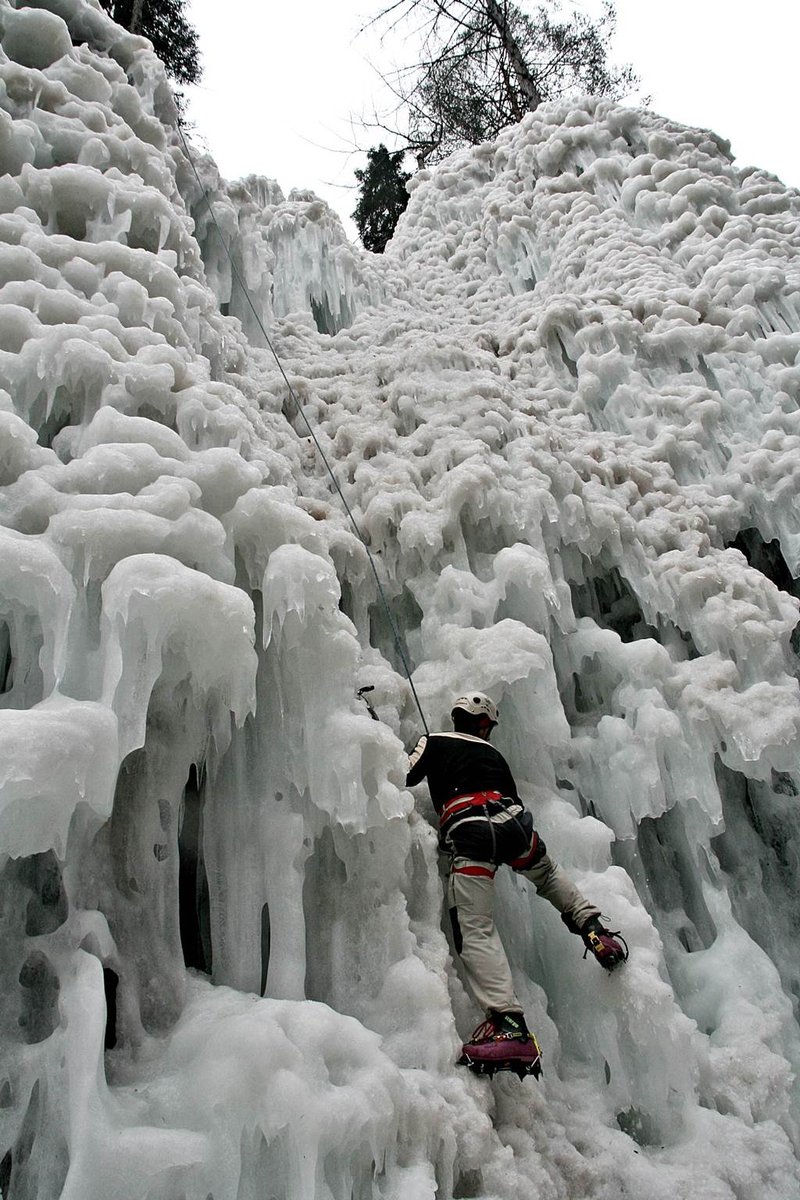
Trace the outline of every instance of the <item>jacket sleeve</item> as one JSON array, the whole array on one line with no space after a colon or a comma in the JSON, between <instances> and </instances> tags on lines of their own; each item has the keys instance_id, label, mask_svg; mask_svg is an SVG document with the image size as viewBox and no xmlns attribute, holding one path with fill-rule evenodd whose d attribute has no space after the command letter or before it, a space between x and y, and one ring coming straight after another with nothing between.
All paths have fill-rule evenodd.
<instances>
[{"instance_id":1,"label":"jacket sleeve","mask_svg":"<svg viewBox=\"0 0 800 1200\"><path fill-rule=\"evenodd\" d=\"M421 781L427 773L426 751L428 739L426 735L422 735L417 743L414 749L409 756L408 771L406 782L407 786L413 786Z\"/></svg>"}]
</instances>

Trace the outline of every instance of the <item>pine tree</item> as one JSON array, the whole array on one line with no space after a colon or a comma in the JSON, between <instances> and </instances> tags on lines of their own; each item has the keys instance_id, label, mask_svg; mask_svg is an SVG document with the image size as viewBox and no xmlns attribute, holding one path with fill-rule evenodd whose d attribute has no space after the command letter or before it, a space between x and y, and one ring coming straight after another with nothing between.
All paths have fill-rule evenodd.
<instances>
[{"instance_id":1,"label":"pine tree","mask_svg":"<svg viewBox=\"0 0 800 1200\"><path fill-rule=\"evenodd\" d=\"M116 22L132 32L148 38L153 44L155 52L164 64L169 75L179 83L186 84L197 82L201 75L197 33L184 16L185 0L101 0L102 6Z\"/></svg>"},{"instance_id":2,"label":"pine tree","mask_svg":"<svg viewBox=\"0 0 800 1200\"><path fill-rule=\"evenodd\" d=\"M364 248L382 254L409 200L405 185L411 175L401 170L405 151L390 153L384 144L367 150L367 168L355 170L355 175L360 185L358 203L352 216L357 225Z\"/></svg>"}]
</instances>

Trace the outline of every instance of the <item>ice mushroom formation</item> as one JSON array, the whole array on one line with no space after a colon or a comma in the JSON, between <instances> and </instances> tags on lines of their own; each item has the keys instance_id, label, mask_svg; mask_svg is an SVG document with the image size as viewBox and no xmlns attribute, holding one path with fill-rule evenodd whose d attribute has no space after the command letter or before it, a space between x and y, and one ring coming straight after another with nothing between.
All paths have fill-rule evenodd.
<instances>
[{"instance_id":1,"label":"ice mushroom formation","mask_svg":"<svg viewBox=\"0 0 800 1200\"><path fill-rule=\"evenodd\" d=\"M682 1200L796 1200L799 1195L797 1076L800 1053L797 579L800 568L800 196L763 171L734 167L727 142L652 114L594 100L545 106L499 137L416 176L409 207L384 257L357 250L321 200L256 177L227 185L207 157L187 160L164 72L145 41L117 28L92 0L0 1L0 1020L0 1193L11 1200ZM606 977L523 880L501 879L498 919L546 1066L542 1083L477 1079L452 1064L479 1015L463 987L444 916L436 839L423 798L404 790L404 749L421 730L400 650L433 728L465 685L489 691L502 710L498 736L551 851L632 945L626 969ZM357 538L305 423L310 423L365 539ZM372 721L355 693L368 684L381 722ZM389 604L383 606L365 549L368 545ZM287 376L263 342L262 320Z\"/></svg>"}]
</instances>

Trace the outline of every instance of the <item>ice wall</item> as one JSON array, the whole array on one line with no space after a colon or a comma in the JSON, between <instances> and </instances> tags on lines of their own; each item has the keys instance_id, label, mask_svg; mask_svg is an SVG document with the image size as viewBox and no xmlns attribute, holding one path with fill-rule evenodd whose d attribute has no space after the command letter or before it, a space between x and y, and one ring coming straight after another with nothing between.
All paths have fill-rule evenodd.
<instances>
[{"instance_id":1,"label":"ice wall","mask_svg":"<svg viewBox=\"0 0 800 1200\"><path fill-rule=\"evenodd\" d=\"M310 312L318 332L332 334L351 324L358 311L375 306L384 296L379 266L348 242L339 219L313 192L294 189L286 201L276 181L253 175L232 185L221 179L213 159L198 156L194 170L185 181L184 195L195 223L195 235L201 250L206 277L223 312L239 318L250 345L263 347L267 344L253 308L265 322L298 311Z\"/></svg>"},{"instance_id":2,"label":"ice wall","mask_svg":"<svg viewBox=\"0 0 800 1200\"><path fill-rule=\"evenodd\" d=\"M332 213L306 192L285 200L267 179L228 184L198 155L199 183L182 148L165 74L148 49L86 0L0 5L0 1020L0 1192L14 1200L562 1200L582 1198L793 1200L798 1197L798 722L797 647L800 197L763 172L734 169L726 143L651 115L591 101L546 107L497 139L416 177L408 212L383 258L349 247ZM632 945L628 967L607 978L524 883L502 880L498 916L527 1013L546 1052L542 1084L477 1080L452 1066L459 1042L478 1020L447 938L434 832L404 786L404 752L420 725L367 561L235 281L208 203L373 552L431 726L466 685L489 691L501 706L499 736L550 849ZM360 685L374 684L379 725L354 700Z\"/></svg>"}]
</instances>

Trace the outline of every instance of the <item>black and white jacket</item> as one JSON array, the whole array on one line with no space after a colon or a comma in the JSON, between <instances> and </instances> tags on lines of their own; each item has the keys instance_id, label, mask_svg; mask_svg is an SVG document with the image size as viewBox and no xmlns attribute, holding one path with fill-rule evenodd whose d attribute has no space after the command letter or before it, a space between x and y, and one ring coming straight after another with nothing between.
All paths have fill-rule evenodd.
<instances>
[{"instance_id":1,"label":"black and white jacket","mask_svg":"<svg viewBox=\"0 0 800 1200\"><path fill-rule=\"evenodd\" d=\"M444 732L421 737L410 756L407 786L413 786L426 778L429 786L432 801L438 814L453 797L487 791L493 791L520 804L515 782L507 763L499 751L482 738L464 733Z\"/></svg>"}]
</instances>

